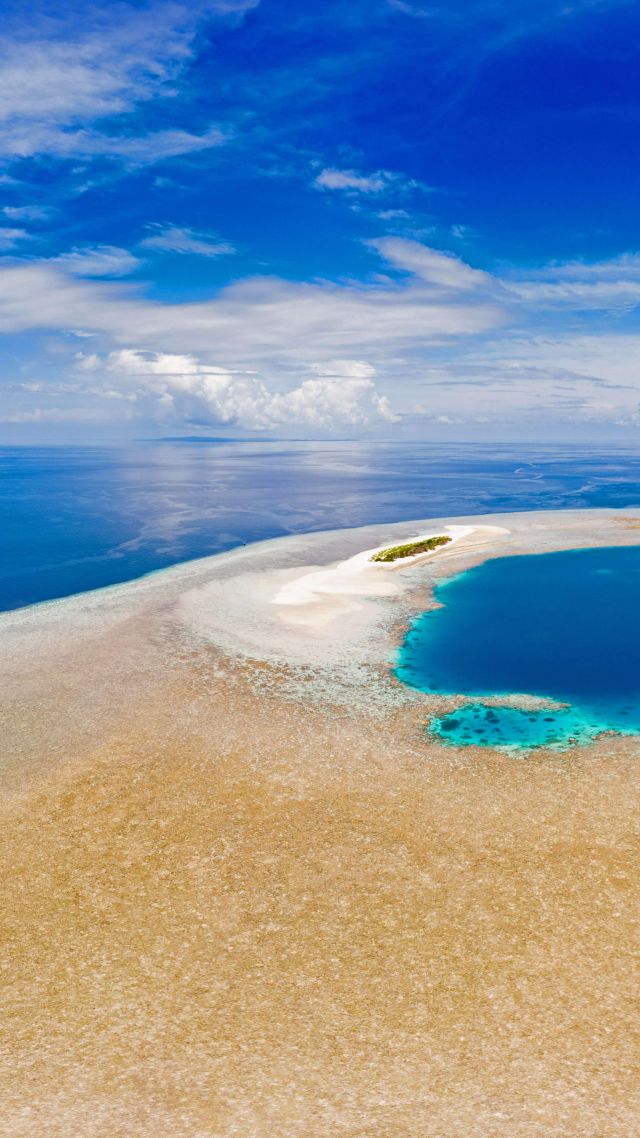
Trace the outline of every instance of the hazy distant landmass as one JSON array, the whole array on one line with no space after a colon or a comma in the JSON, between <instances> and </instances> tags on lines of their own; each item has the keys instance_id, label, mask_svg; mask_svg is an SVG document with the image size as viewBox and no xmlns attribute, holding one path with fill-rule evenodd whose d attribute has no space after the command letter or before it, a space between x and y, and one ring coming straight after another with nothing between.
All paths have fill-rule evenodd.
<instances>
[{"instance_id":1,"label":"hazy distant landmass","mask_svg":"<svg viewBox=\"0 0 640 1138\"><path fill-rule=\"evenodd\" d=\"M278 440L268 438L245 437L227 436L212 436L187 435L183 436L166 436L144 440L144 441L154 443L158 442L165 443L227 443L270 442Z\"/></svg>"}]
</instances>

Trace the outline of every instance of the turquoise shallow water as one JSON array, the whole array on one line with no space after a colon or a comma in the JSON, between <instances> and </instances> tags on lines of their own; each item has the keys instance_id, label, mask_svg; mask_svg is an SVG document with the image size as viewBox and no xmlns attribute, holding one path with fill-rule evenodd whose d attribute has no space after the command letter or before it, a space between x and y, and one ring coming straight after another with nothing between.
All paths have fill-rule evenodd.
<instances>
[{"instance_id":1,"label":"turquoise shallow water","mask_svg":"<svg viewBox=\"0 0 640 1138\"><path fill-rule=\"evenodd\" d=\"M429 732L455 745L484 745L507 748L562 747L592 739L605 731L634 735L640 733L640 547L620 547L494 559L437 585L434 596L441 607L425 613L414 622L400 650L395 671L399 679L427 693L469 696L469 702L454 712L431 720ZM488 705L482 698L514 695L531 695L556 701L564 707L536 710Z\"/></svg>"}]
</instances>

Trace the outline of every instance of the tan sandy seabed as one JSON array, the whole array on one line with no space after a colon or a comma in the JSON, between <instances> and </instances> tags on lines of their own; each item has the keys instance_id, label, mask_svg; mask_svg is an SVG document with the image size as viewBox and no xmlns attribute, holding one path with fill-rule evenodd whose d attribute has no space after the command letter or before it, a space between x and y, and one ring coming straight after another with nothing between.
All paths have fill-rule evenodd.
<instances>
[{"instance_id":1,"label":"tan sandy seabed","mask_svg":"<svg viewBox=\"0 0 640 1138\"><path fill-rule=\"evenodd\" d=\"M0 1135L16 1138L513 1138L625 1138L640 1133L638 966L639 929L638 741L613 738L563 755L537 752L524 762L477 747L459 751L425 742L421 730L430 702L395 683L382 667L411 612L425 606L430 580L491 555L586 545L638 543L640 520L632 510L451 519L472 530L435 556L376 578L376 588L312 597L305 607L271 603L290 582L375 546L443 527L423 521L270 542L165 572L136 583L0 617L3 739L0 877L2 881Z\"/></svg>"}]
</instances>

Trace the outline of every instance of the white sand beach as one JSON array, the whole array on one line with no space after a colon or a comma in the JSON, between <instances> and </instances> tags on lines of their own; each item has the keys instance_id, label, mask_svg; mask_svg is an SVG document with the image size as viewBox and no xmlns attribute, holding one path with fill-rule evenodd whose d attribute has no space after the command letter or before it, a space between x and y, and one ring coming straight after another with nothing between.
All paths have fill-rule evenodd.
<instances>
[{"instance_id":1,"label":"white sand beach","mask_svg":"<svg viewBox=\"0 0 640 1138\"><path fill-rule=\"evenodd\" d=\"M400 592L400 587L392 578L399 569L433 559L442 553L442 548L404 557L389 563L372 561L373 556L385 549L383 545L362 551L330 568L312 571L295 577L281 588L271 599L272 604L283 607L283 619L317 629L345 612L359 608L356 598L370 596L394 596ZM438 536L448 536L450 545L477 532L505 532L496 527L481 527L444 525L441 534L434 532L403 535L402 541L415 542Z\"/></svg>"}]
</instances>

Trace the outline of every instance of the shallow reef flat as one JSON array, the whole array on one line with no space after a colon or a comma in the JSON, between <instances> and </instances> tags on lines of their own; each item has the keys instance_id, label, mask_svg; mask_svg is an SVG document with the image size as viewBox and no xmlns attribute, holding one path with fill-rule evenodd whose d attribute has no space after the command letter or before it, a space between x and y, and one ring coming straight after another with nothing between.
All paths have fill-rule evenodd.
<instances>
[{"instance_id":1,"label":"shallow reef flat","mask_svg":"<svg viewBox=\"0 0 640 1138\"><path fill-rule=\"evenodd\" d=\"M423 726L434 702L394 680L387 663L410 617L428 606L431 582L493 555L595 545L637 544L640 516L630 510L429 520L270 542L154 575L134 583L0 617L4 752L0 871L2 886L2 1063L0 1067L0 1135L16 1138L302 1138L533 1138L615 1138L636 1135L640 1113L638 985L639 742L632 738L609 738L560 754L541 749L520 760L487 748L443 746L424 737ZM310 597L308 614L272 602L287 583L383 544L393 544L451 522L472 531L418 564L389 570L368 590Z\"/></svg>"}]
</instances>

